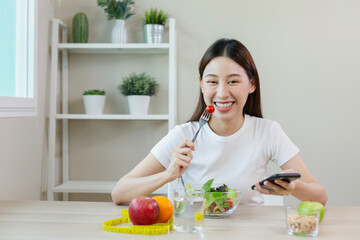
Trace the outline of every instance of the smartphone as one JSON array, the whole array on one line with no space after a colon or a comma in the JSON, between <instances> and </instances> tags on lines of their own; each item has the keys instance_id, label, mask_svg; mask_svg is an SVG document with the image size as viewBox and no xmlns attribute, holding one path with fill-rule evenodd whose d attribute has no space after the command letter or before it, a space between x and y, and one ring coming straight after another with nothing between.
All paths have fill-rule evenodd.
<instances>
[{"instance_id":1,"label":"smartphone","mask_svg":"<svg viewBox=\"0 0 360 240\"><path fill-rule=\"evenodd\" d=\"M290 182L301 177L302 176L298 173L277 173L279 174L274 174L269 177L268 177L258 183L262 186L262 187L269 190L273 190L273 189L264 185L264 182L267 181L274 183L274 182L276 179L280 179L287 182ZM253 190L255 189L255 185L254 185L250 188Z\"/></svg>"}]
</instances>

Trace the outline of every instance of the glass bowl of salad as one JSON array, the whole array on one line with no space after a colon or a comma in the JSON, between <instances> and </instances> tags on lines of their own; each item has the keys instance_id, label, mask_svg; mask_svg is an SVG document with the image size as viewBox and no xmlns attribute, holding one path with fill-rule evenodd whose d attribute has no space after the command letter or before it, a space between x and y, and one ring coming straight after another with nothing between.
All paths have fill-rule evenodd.
<instances>
[{"instance_id":1,"label":"glass bowl of salad","mask_svg":"<svg viewBox=\"0 0 360 240\"><path fill-rule=\"evenodd\" d=\"M210 179L209 181L205 183L202 187L205 191L205 217L214 218L218 218L225 217L231 214L236 208L239 204L241 199L242 194L240 190L235 188L234 186L223 184L214 183L214 179ZM187 188L191 191L192 186L188 184ZM198 188L199 186L194 185Z\"/></svg>"}]
</instances>

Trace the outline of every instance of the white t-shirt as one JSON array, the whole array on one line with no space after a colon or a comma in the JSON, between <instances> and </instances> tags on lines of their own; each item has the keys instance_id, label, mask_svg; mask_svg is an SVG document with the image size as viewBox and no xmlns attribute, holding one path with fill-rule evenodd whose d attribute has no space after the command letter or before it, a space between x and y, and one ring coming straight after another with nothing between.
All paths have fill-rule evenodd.
<instances>
[{"instance_id":1,"label":"white t-shirt","mask_svg":"<svg viewBox=\"0 0 360 240\"><path fill-rule=\"evenodd\" d=\"M183 182L192 184L201 185L213 178L215 183L232 185L241 190L243 194L241 200L241 204L263 204L263 196L256 191L251 190L251 186L265 177L267 164L270 160L279 166L281 166L297 154L299 150L286 135L277 122L261 118L253 117L249 115L245 115L245 119L243 125L237 132L230 136L220 136L214 133L206 123L201 129L195 142L195 151L193 151L193 158L189 166L183 175ZM160 141L152 148L151 152L162 165L167 169L170 163L172 150L178 146L186 139L191 140L199 126L199 122L189 122L184 124L178 125L173 129Z\"/></svg>"}]
</instances>

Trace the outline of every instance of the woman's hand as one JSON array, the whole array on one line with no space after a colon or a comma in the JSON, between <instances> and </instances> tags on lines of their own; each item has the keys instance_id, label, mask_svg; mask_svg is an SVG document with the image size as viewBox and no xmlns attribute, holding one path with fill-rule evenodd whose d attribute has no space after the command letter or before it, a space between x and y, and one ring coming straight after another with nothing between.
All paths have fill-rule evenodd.
<instances>
[{"instance_id":1,"label":"woman's hand","mask_svg":"<svg viewBox=\"0 0 360 240\"><path fill-rule=\"evenodd\" d=\"M192 141L186 140L180 144L177 148L173 149L170 164L166 171L166 173L170 181L174 180L182 175L189 165L193 157L192 153L195 149L194 148L194 144Z\"/></svg>"},{"instance_id":2,"label":"woman's hand","mask_svg":"<svg viewBox=\"0 0 360 240\"><path fill-rule=\"evenodd\" d=\"M261 187L262 186L258 183L255 184L255 190L262 194L287 196L291 195L292 191L295 190L297 180L290 182L286 182L279 179L276 179L275 182L276 184L266 181L265 181L264 185L274 190L269 190L265 188ZM295 173L295 171L291 169L286 169L288 170L283 171L283 173Z\"/></svg>"}]
</instances>

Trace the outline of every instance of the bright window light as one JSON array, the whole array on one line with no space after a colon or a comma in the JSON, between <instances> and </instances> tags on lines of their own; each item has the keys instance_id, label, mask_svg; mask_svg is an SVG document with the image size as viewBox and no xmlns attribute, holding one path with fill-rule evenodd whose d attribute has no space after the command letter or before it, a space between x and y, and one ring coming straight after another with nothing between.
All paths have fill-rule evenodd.
<instances>
[{"instance_id":1,"label":"bright window light","mask_svg":"<svg viewBox=\"0 0 360 240\"><path fill-rule=\"evenodd\" d=\"M37 112L36 76L35 65L36 59L35 55L36 51L36 15L35 11L37 2L36 0L0 0L0 28L2 32L0 39L0 117L35 116Z\"/></svg>"}]
</instances>

